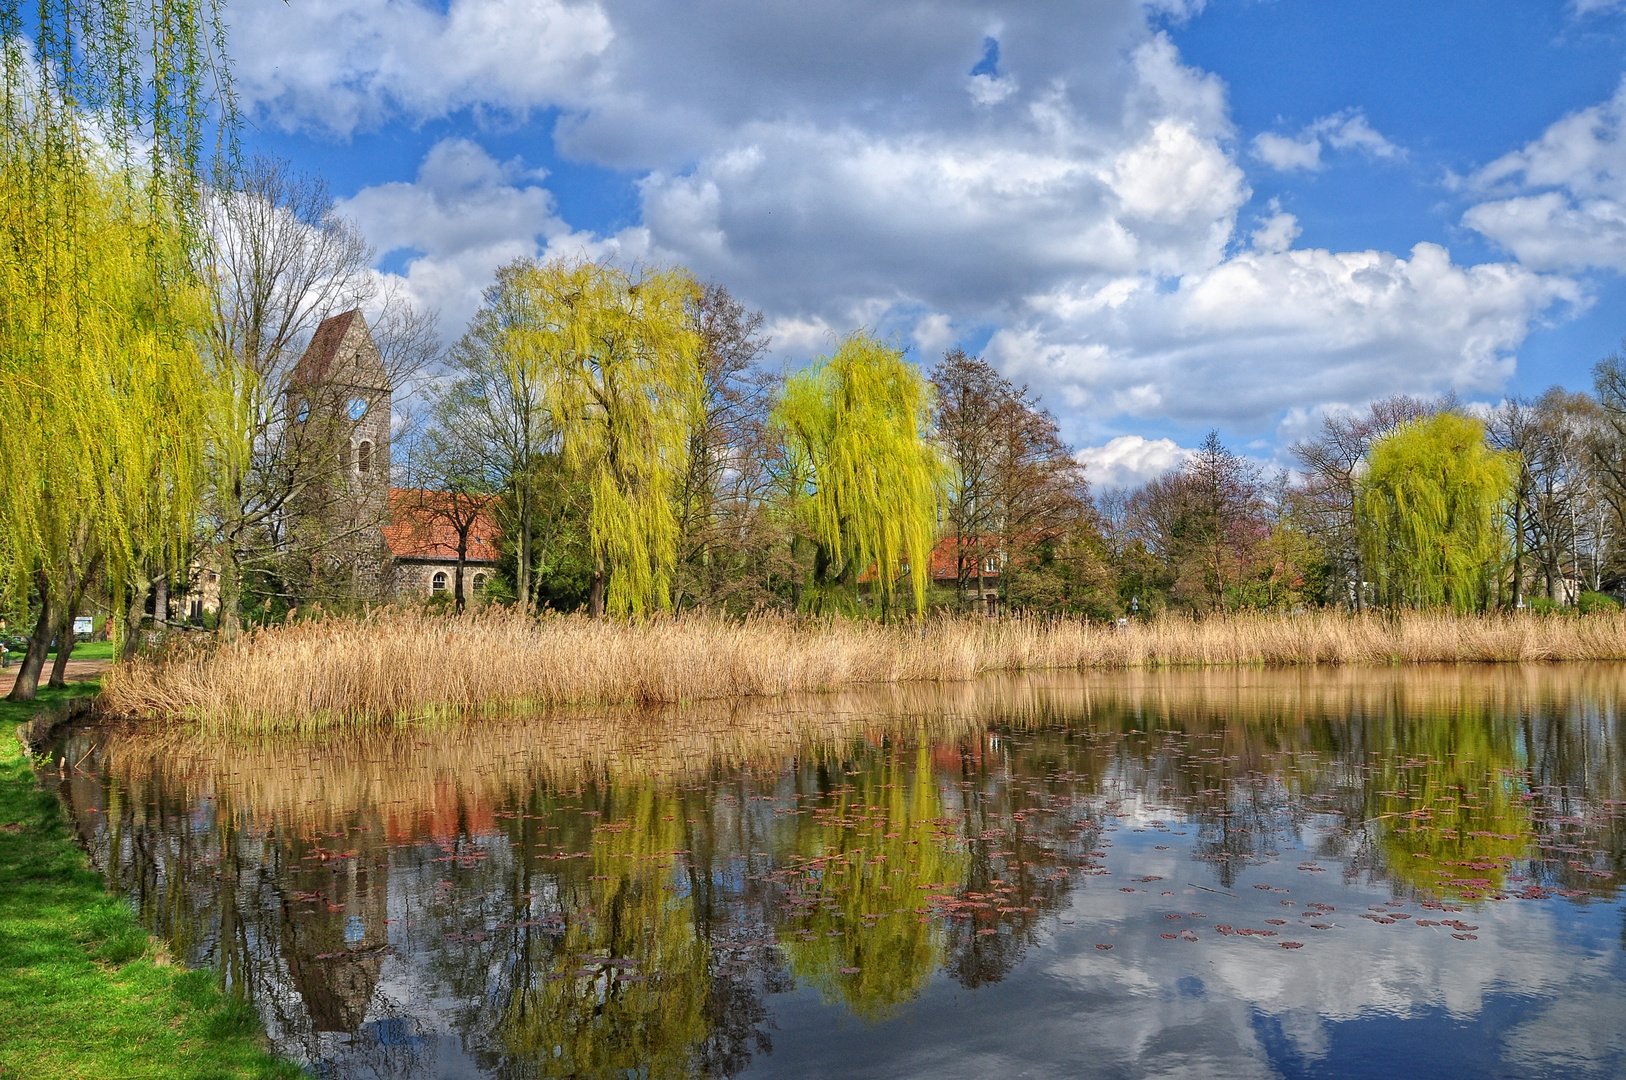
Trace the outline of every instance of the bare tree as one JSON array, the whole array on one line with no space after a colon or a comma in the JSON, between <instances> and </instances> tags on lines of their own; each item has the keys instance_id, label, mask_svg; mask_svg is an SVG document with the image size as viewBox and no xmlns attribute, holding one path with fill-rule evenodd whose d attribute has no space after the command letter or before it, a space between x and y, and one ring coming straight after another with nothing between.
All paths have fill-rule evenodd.
<instances>
[{"instance_id":1,"label":"bare tree","mask_svg":"<svg viewBox=\"0 0 1626 1080\"><path fill-rule=\"evenodd\" d=\"M239 627L244 574L268 574L287 556L295 510L313 519L322 516L314 504L342 489L331 481L346 463L335 459L334 445L345 443L343 401L310 399L324 392L320 386L300 387L300 401L316 420L308 423L290 415L295 367L316 326L332 314L366 305L378 308L371 332L386 370L388 394L407 388L431 361L438 350L433 317L417 312L399 291L381 295L369 267L373 253L356 226L335 214L331 194L321 178L296 171L286 161L257 157L205 201L210 245L207 255L213 309L208 343L215 380L224 399L215 411L218 428L210 433L210 545L219 561L222 631L230 637ZM351 538L340 533L375 529L381 522L366 521L317 535L305 529L305 543L340 544Z\"/></svg>"},{"instance_id":2,"label":"bare tree","mask_svg":"<svg viewBox=\"0 0 1626 1080\"><path fill-rule=\"evenodd\" d=\"M479 433L462 426L454 409L441 411L424 432L409 441L403 472L407 482L405 489L398 494L395 507L405 527L412 529L418 542L434 544L440 528L450 533L455 554L454 599L457 612L466 610L466 565L477 528L488 519L495 500L485 447L479 444Z\"/></svg>"},{"instance_id":3,"label":"bare tree","mask_svg":"<svg viewBox=\"0 0 1626 1080\"><path fill-rule=\"evenodd\" d=\"M932 381L937 393L936 432L941 445L954 470L949 501L943 512L956 552L956 605L963 609L973 594L981 604L987 559L994 556L992 538L998 533L997 465L1002 447L998 429L1007 401L1015 395L1015 388L986 362L957 349L947 353L932 371Z\"/></svg>"},{"instance_id":4,"label":"bare tree","mask_svg":"<svg viewBox=\"0 0 1626 1080\"><path fill-rule=\"evenodd\" d=\"M757 367L770 342L762 332L763 314L749 311L720 284L705 284L692 314L703 345L703 404L690 436L688 465L676 497L680 539L672 599L674 608L710 604L749 608L769 601L768 582L777 563L774 525L769 519L769 501L774 490L766 421L780 378Z\"/></svg>"}]
</instances>

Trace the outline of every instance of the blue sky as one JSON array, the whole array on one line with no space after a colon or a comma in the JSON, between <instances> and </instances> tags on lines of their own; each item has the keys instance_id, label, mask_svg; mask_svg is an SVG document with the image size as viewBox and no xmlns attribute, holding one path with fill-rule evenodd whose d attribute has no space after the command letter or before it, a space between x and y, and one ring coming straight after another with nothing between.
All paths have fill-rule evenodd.
<instances>
[{"instance_id":1,"label":"blue sky","mask_svg":"<svg viewBox=\"0 0 1626 1080\"><path fill-rule=\"evenodd\" d=\"M1456 391L1471 402L1588 383L1588 368L1626 335L1626 94L1626 4L1617 1L1115 0L875 5L848 0L449 0L238 0L231 15L250 144L322 173L380 252L379 263L456 336L497 264L520 255L586 255L687 264L766 312L780 363L801 363L859 324L897 337L925 361L962 344L1039 390L1103 483L1134 481L1172 463L1209 428L1267 458L1326 415L1388 393Z\"/></svg>"}]
</instances>

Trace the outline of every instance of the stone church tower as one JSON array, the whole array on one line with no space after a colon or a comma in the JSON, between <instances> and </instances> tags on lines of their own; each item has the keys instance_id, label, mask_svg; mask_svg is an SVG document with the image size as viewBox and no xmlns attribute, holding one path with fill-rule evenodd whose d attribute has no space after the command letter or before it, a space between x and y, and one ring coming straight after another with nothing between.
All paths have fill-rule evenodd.
<instances>
[{"instance_id":1,"label":"stone church tower","mask_svg":"<svg viewBox=\"0 0 1626 1080\"><path fill-rule=\"evenodd\" d=\"M310 574L313 592L364 600L380 599L384 590L388 556L381 534L390 516L391 453L390 448L391 398L389 381L378 351L359 308L323 320L288 382L289 448L298 454L307 477L293 507L295 546Z\"/></svg>"}]
</instances>

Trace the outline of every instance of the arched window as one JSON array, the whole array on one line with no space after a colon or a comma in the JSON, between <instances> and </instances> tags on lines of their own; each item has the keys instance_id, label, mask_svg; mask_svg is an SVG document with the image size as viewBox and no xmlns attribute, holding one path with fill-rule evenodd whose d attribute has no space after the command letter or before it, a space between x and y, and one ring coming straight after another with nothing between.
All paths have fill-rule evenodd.
<instances>
[{"instance_id":1,"label":"arched window","mask_svg":"<svg viewBox=\"0 0 1626 1080\"><path fill-rule=\"evenodd\" d=\"M437 593L441 593L446 591L448 584L448 575L443 571L437 571L432 578L431 584L432 592Z\"/></svg>"},{"instance_id":2,"label":"arched window","mask_svg":"<svg viewBox=\"0 0 1626 1080\"><path fill-rule=\"evenodd\" d=\"M371 467L372 445L370 441L364 440L359 443L357 458L357 472L362 473L368 473Z\"/></svg>"},{"instance_id":3,"label":"arched window","mask_svg":"<svg viewBox=\"0 0 1626 1080\"><path fill-rule=\"evenodd\" d=\"M473 588L478 591L483 589L486 581L486 575L482 573L474 575L472 580Z\"/></svg>"}]
</instances>

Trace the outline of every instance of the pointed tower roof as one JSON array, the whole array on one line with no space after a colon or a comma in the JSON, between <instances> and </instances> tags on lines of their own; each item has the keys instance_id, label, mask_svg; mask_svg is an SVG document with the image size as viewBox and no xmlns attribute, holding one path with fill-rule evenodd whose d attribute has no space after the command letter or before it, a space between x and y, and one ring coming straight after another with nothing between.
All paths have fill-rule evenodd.
<instances>
[{"instance_id":1,"label":"pointed tower roof","mask_svg":"<svg viewBox=\"0 0 1626 1080\"><path fill-rule=\"evenodd\" d=\"M383 367L359 307L325 319L318 327L305 352L294 368L290 379L297 384L319 384L333 381L356 385L382 388L385 378Z\"/></svg>"}]
</instances>

